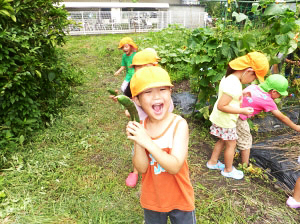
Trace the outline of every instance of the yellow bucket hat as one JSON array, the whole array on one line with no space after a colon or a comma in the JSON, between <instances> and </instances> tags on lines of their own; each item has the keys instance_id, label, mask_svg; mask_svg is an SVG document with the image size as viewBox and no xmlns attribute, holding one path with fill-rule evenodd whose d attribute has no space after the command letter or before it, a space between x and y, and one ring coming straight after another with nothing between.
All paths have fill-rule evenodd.
<instances>
[{"instance_id":1,"label":"yellow bucket hat","mask_svg":"<svg viewBox=\"0 0 300 224\"><path fill-rule=\"evenodd\" d=\"M232 69L237 70L242 70L251 67L255 72L258 79L263 82L264 80L264 76L268 73L269 69L269 63L267 57L263 54L259 52L251 52L244 56L239 57L229 62L229 65Z\"/></svg>"},{"instance_id":2,"label":"yellow bucket hat","mask_svg":"<svg viewBox=\"0 0 300 224\"><path fill-rule=\"evenodd\" d=\"M137 71L133 76L130 82L130 87L132 95L132 97L136 96L145 90L151 88L166 86L168 86L172 87L171 81L167 71L166 71L160 67L152 66L148 67L145 67Z\"/></svg>"},{"instance_id":3,"label":"yellow bucket hat","mask_svg":"<svg viewBox=\"0 0 300 224\"><path fill-rule=\"evenodd\" d=\"M132 63L130 67L132 67L136 65L140 65L153 64L157 64L159 59L160 59L157 55L156 51L152 48L147 48L135 54L133 58Z\"/></svg>"},{"instance_id":4,"label":"yellow bucket hat","mask_svg":"<svg viewBox=\"0 0 300 224\"><path fill-rule=\"evenodd\" d=\"M119 41L119 45L118 48L122 48L125 44L128 44L132 46L133 48L138 49L138 47L134 42L132 39L133 38L127 37L123 37L125 38L122 38L120 42Z\"/></svg>"}]
</instances>

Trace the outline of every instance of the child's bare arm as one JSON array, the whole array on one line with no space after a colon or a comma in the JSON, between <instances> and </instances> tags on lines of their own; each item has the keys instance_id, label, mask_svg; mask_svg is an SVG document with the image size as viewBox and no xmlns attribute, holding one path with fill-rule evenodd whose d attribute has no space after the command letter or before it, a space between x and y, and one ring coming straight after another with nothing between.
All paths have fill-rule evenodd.
<instances>
[{"instance_id":1,"label":"child's bare arm","mask_svg":"<svg viewBox=\"0 0 300 224\"><path fill-rule=\"evenodd\" d=\"M126 129L127 138L133 141L134 141L134 150L133 163L136 169L137 169L139 173L145 173L147 170L149 163L147 155L144 147L137 143L134 139L133 133L135 133L135 128L137 124L141 126L143 128L140 124L136 122L130 121L127 126ZM150 140L152 141L151 138Z\"/></svg>"},{"instance_id":2,"label":"child's bare arm","mask_svg":"<svg viewBox=\"0 0 300 224\"><path fill-rule=\"evenodd\" d=\"M274 116L282 122L291 128L299 132L300 132L300 125L297 125L281 112L278 110L273 110L271 111Z\"/></svg>"},{"instance_id":3,"label":"child's bare arm","mask_svg":"<svg viewBox=\"0 0 300 224\"><path fill-rule=\"evenodd\" d=\"M126 69L126 67L125 66L121 66L119 70L117 72L116 71L114 75L116 76L120 74L122 71Z\"/></svg>"},{"instance_id":4,"label":"child's bare arm","mask_svg":"<svg viewBox=\"0 0 300 224\"><path fill-rule=\"evenodd\" d=\"M238 108L230 106L229 103L231 102L232 98L232 97L224 93L223 93L219 101L218 102L217 108L221 111L226 113L235 114L243 114L248 115L253 113L254 112L253 108L250 107Z\"/></svg>"},{"instance_id":5,"label":"child's bare arm","mask_svg":"<svg viewBox=\"0 0 300 224\"><path fill-rule=\"evenodd\" d=\"M161 166L163 168L170 174L174 174L178 173L182 166L187 156L188 144L188 127L186 121L180 122L177 128L174 138L172 153L170 155L157 146L146 132L146 131L139 123L135 122L128 122L131 123L127 128L127 131L132 135L128 135L128 139L135 141L135 143L139 145L150 153ZM137 155L133 156L137 158ZM133 161L138 162L137 160Z\"/></svg>"},{"instance_id":6,"label":"child's bare arm","mask_svg":"<svg viewBox=\"0 0 300 224\"><path fill-rule=\"evenodd\" d=\"M147 156L146 153L145 149L138 144L135 144L135 146L133 160L134 167L138 170L139 173L146 173L147 169L148 169L149 161Z\"/></svg>"}]
</instances>

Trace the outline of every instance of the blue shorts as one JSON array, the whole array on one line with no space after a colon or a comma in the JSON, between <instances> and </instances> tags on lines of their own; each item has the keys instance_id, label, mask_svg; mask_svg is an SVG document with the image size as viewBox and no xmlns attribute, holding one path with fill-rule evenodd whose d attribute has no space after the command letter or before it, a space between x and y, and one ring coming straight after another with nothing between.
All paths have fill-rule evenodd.
<instances>
[{"instance_id":1,"label":"blue shorts","mask_svg":"<svg viewBox=\"0 0 300 224\"><path fill-rule=\"evenodd\" d=\"M195 211L189 211L173 210L169 212L158 212L146 209L144 209L144 214L145 224L167 224L168 218L169 217L172 224L195 224L196 222Z\"/></svg>"}]
</instances>

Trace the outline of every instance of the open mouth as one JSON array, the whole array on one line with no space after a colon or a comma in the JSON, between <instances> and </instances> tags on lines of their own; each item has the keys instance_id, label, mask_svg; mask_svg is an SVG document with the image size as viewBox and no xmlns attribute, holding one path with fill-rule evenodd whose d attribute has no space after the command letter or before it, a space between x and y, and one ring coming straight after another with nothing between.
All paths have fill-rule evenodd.
<instances>
[{"instance_id":1,"label":"open mouth","mask_svg":"<svg viewBox=\"0 0 300 224\"><path fill-rule=\"evenodd\" d=\"M155 114L161 114L163 111L163 106L165 106L161 103L162 104L156 104L152 105L152 107L154 111Z\"/></svg>"}]
</instances>

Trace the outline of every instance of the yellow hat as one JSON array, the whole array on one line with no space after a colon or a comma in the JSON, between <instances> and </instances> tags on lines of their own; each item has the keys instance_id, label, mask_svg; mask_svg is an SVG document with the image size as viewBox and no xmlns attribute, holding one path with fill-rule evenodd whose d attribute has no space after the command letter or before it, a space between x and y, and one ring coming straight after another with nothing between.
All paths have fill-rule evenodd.
<instances>
[{"instance_id":1,"label":"yellow hat","mask_svg":"<svg viewBox=\"0 0 300 224\"><path fill-rule=\"evenodd\" d=\"M132 46L133 48L138 49L138 47L130 37L126 37L122 38L120 42L119 41L119 45L118 48L122 48L125 44L128 44Z\"/></svg>"},{"instance_id":2,"label":"yellow hat","mask_svg":"<svg viewBox=\"0 0 300 224\"><path fill-rule=\"evenodd\" d=\"M152 48L147 48L135 54L133 58L132 63L130 67L132 67L136 65L140 65L153 64L157 64L159 59L160 59L157 55L156 51Z\"/></svg>"},{"instance_id":3,"label":"yellow hat","mask_svg":"<svg viewBox=\"0 0 300 224\"><path fill-rule=\"evenodd\" d=\"M264 81L264 76L268 73L269 67L269 63L267 58L264 54L257 52L251 52L244 56L239 57L229 62L229 65L232 69L237 70L242 70L251 67L255 72L257 77L260 81Z\"/></svg>"},{"instance_id":4,"label":"yellow hat","mask_svg":"<svg viewBox=\"0 0 300 224\"><path fill-rule=\"evenodd\" d=\"M148 67L145 67L137 71L133 76L130 82L130 86L131 92L133 97L136 96L145 90L151 88L159 87L168 86L172 87L173 85L171 83L170 78L168 74L165 70L160 67L152 66Z\"/></svg>"}]
</instances>

